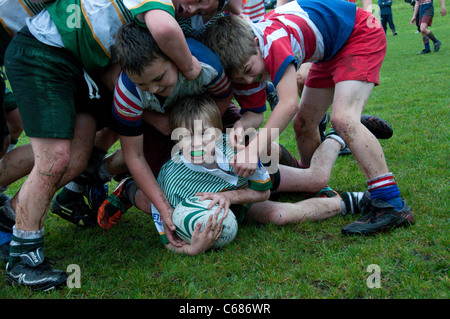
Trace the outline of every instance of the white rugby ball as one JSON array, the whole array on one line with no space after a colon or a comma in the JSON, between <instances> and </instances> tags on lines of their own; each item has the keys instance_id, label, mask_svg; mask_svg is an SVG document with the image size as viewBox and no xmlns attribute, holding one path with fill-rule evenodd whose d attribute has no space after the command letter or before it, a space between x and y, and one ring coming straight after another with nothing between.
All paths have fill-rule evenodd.
<instances>
[{"instance_id":1,"label":"white rugby ball","mask_svg":"<svg viewBox=\"0 0 450 319\"><path fill-rule=\"evenodd\" d=\"M176 206L173 212L172 220L176 227L176 232L180 238L189 243L195 228L195 225L199 222L203 224L201 230L202 232L208 220L209 216L215 213L217 209L217 204L212 209L208 210L208 206L212 200L206 200L200 201L198 197L195 196L184 200ZM238 230L238 226L236 218L233 212L229 209L228 214L222 223L223 227L222 234L212 247L213 248L219 248L228 244L234 240ZM218 216L218 221L223 216L224 210L222 209Z\"/></svg>"}]
</instances>

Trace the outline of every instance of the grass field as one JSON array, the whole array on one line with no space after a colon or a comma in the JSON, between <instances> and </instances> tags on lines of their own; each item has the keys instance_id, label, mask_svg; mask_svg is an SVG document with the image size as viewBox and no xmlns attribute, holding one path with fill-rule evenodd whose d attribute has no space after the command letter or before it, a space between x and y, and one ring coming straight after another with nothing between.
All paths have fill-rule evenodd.
<instances>
[{"instance_id":1,"label":"grass field","mask_svg":"<svg viewBox=\"0 0 450 319\"><path fill-rule=\"evenodd\" d=\"M415 34L415 26L409 24L412 13L411 5L399 0L393 4L394 19L398 34L395 38L389 30L387 35L388 51L381 72L381 85L375 88L364 113L381 116L390 122L394 130L394 137L381 141L389 167L399 185L403 196L413 210L416 220L415 226L369 237L343 237L341 228L357 218L337 216L321 222L310 222L282 227L271 225L241 224L236 240L221 250L208 252L198 257L188 257L169 252L161 245L153 223L148 216L132 208L119 225L108 232L98 228L84 229L68 223L49 214L45 224L46 238L46 256L56 259L58 268L63 269L72 264L79 265L81 273L81 288L66 288L46 293L33 293L26 289L8 286L0 279L0 298L16 299L156 299L418 299L448 299L450 290L449 273L449 179L450 41L450 29L449 16L439 16L439 2L435 0L436 14L432 31L443 43L440 51L423 56L416 55L423 47L420 34ZM362 191L366 189L365 179L352 155L338 158L329 185L339 191ZM296 150L292 129L288 128L279 139L292 153ZM381 275L379 288L368 287L373 271L367 271L370 265L377 265ZM7 193L13 195L19 188L23 180L10 186ZM27 138L22 136L20 143L27 143ZM286 200L297 200L289 196Z\"/></svg>"}]
</instances>

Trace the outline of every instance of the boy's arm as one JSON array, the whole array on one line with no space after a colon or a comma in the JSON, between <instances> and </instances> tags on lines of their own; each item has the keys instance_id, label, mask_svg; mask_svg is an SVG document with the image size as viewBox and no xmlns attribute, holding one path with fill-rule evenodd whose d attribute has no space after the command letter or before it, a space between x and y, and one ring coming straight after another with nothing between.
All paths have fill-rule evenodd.
<instances>
[{"instance_id":1,"label":"boy's arm","mask_svg":"<svg viewBox=\"0 0 450 319\"><path fill-rule=\"evenodd\" d=\"M298 109L298 97L295 65L292 62L286 69L277 86L277 90L279 101L266 122L263 128L259 130L257 137L251 140L246 148L236 154L231 164L235 172L240 176L246 177L252 175L255 171L257 167L259 159L262 154L268 154L267 150L269 145L284 131L295 115Z\"/></svg>"},{"instance_id":2,"label":"boy's arm","mask_svg":"<svg viewBox=\"0 0 450 319\"><path fill-rule=\"evenodd\" d=\"M192 55L190 51L183 33L177 22L172 15L165 11L154 9L143 13L143 18L147 27L151 33L160 48L177 66L186 78L188 80L193 80L198 77L202 68L198 60Z\"/></svg>"},{"instance_id":3,"label":"boy's arm","mask_svg":"<svg viewBox=\"0 0 450 319\"><path fill-rule=\"evenodd\" d=\"M217 203L217 208L216 213L219 213L223 208L225 217L228 213L229 209L232 204L246 204L264 201L269 199L270 194L270 190L263 190L259 191L247 187L241 189L222 192L215 193L203 192L196 193L195 196L199 196L201 201L209 199L211 202L208 207L208 209L213 208Z\"/></svg>"},{"instance_id":4,"label":"boy's arm","mask_svg":"<svg viewBox=\"0 0 450 319\"><path fill-rule=\"evenodd\" d=\"M370 12L372 12L372 0L361 0L361 5L363 10Z\"/></svg>"},{"instance_id":5,"label":"boy's arm","mask_svg":"<svg viewBox=\"0 0 450 319\"><path fill-rule=\"evenodd\" d=\"M254 129L256 130L263 124L264 120L264 113L257 113L249 111L242 113L241 119L237 122L241 122L241 127L245 130L250 129Z\"/></svg>"},{"instance_id":6,"label":"boy's arm","mask_svg":"<svg viewBox=\"0 0 450 319\"><path fill-rule=\"evenodd\" d=\"M195 196L199 196L200 200L204 200L208 199L212 200L207 209L211 209L215 204L219 203L218 209L221 210L221 209L234 204L245 204L259 202L264 201L268 199L270 195L270 190L258 191L247 187L240 189L234 190L216 193L212 193L204 192L196 193ZM221 205L221 200L224 205Z\"/></svg>"},{"instance_id":7,"label":"boy's arm","mask_svg":"<svg viewBox=\"0 0 450 319\"><path fill-rule=\"evenodd\" d=\"M277 7L281 6L293 0L277 0Z\"/></svg>"},{"instance_id":8,"label":"boy's arm","mask_svg":"<svg viewBox=\"0 0 450 319\"><path fill-rule=\"evenodd\" d=\"M222 218L218 221L218 213L209 216L208 220L205 225L203 231L201 231L202 224L198 222L195 226L194 231L192 235L190 244L186 244L182 246L175 246L171 243L166 244L166 248L177 253L185 254L187 255L194 256L204 252L211 248L220 236L222 232L223 219L227 216L223 213Z\"/></svg>"},{"instance_id":9,"label":"boy's arm","mask_svg":"<svg viewBox=\"0 0 450 319\"><path fill-rule=\"evenodd\" d=\"M242 0L229 0L227 4L227 5L224 6L223 11L229 12L237 15L241 14L244 4Z\"/></svg>"},{"instance_id":10,"label":"boy's arm","mask_svg":"<svg viewBox=\"0 0 450 319\"><path fill-rule=\"evenodd\" d=\"M111 92L114 92L115 85L119 76L121 71L120 64L118 63L108 65L101 73L101 78L103 82Z\"/></svg>"},{"instance_id":11,"label":"boy's arm","mask_svg":"<svg viewBox=\"0 0 450 319\"><path fill-rule=\"evenodd\" d=\"M447 13L445 6L445 0L440 0L441 8L440 12L441 16L445 16Z\"/></svg>"},{"instance_id":12,"label":"boy's arm","mask_svg":"<svg viewBox=\"0 0 450 319\"><path fill-rule=\"evenodd\" d=\"M263 123L264 121L264 113L257 113L248 111L243 113L241 117L234 125L232 129L228 132L229 140L232 146L236 149L241 149L244 144L246 135L250 136L254 134Z\"/></svg>"},{"instance_id":13,"label":"boy's arm","mask_svg":"<svg viewBox=\"0 0 450 319\"><path fill-rule=\"evenodd\" d=\"M220 113L222 117L229 107L232 100L232 95L229 96L221 99L219 99L213 98L220 112Z\"/></svg>"},{"instance_id":14,"label":"boy's arm","mask_svg":"<svg viewBox=\"0 0 450 319\"><path fill-rule=\"evenodd\" d=\"M416 19L417 14L419 9L419 3L420 2L416 1L414 8L413 16L411 20L411 24L414 24Z\"/></svg>"},{"instance_id":15,"label":"boy's arm","mask_svg":"<svg viewBox=\"0 0 450 319\"><path fill-rule=\"evenodd\" d=\"M180 245L173 239L173 232L175 231L175 227L172 221L172 215L173 209L169 203L165 195L159 186L148 164L145 159L143 152L143 135L135 136L125 136L121 135L120 140L123 154L126 164L138 187L148 198L158 210L165 225L166 233L168 240L175 245Z\"/></svg>"},{"instance_id":16,"label":"boy's arm","mask_svg":"<svg viewBox=\"0 0 450 319\"><path fill-rule=\"evenodd\" d=\"M169 121L170 117L169 113L161 113L156 111L148 110L144 110L143 114L143 118L145 122L151 125L157 129L158 131L167 136L169 136L171 133Z\"/></svg>"},{"instance_id":17,"label":"boy's arm","mask_svg":"<svg viewBox=\"0 0 450 319\"><path fill-rule=\"evenodd\" d=\"M246 204L264 201L268 199L270 195L270 190L272 187L271 179L265 168L261 166L257 168L254 174L253 174L247 178L248 187L214 193L210 192L200 192L195 194L196 196L200 196L200 200L211 199L211 202L207 208L210 209L217 204L218 206L217 212L219 212L223 209L225 209L224 215L228 214L229 207L233 204ZM229 172L229 174L233 175L236 173Z\"/></svg>"}]
</instances>

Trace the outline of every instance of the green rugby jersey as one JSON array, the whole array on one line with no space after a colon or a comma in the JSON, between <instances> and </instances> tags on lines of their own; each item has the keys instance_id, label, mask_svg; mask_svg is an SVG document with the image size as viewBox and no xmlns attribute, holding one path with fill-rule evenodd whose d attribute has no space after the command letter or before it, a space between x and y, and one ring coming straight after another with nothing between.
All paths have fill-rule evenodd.
<instances>
[{"instance_id":1,"label":"green rugby jersey","mask_svg":"<svg viewBox=\"0 0 450 319\"><path fill-rule=\"evenodd\" d=\"M114 43L114 37L120 26L133 20L142 25L145 23L139 19L139 15L150 10L157 9L166 11L175 17L175 10L171 0L58 0L44 4L46 9L29 22L35 27L32 32L38 39L50 38L49 33L56 29L65 48L72 52L82 62L83 66L88 72L97 70L108 65L112 58Z\"/></svg>"},{"instance_id":2,"label":"green rugby jersey","mask_svg":"<svg viewBox=\"0 0 450 319\"><path fill-rule=\"evenodd\" d=\"M215 150L217 164L220 168L212 169L208 169L200 165L196 165L191 163L187 160L177 151L168 162L163 165L157 178L158 183L165 194L172 207L175 207L184 199L193 197L197 192L221 192L248 187L255 190L262 191L270 190L272 187L271 179L265 168L260 164L254 175L245 178L238 176L233 172L230 162L235 153L234 149L229 142L226 134L223 134L221 139L216 142ZM160 235L161 243L167 244L168 240L165 234L162 220L160 214L152 203L151 207L153 220ZM242 221L246 210L250 207L251 203L247 205L240 205L240 211L234 211L238 221Z\"/></svg>"},{"instance_id":3,"label":"green rugby jersey","mask_svg":"<svg viewBox=\"0 0 450 319\"><path fill-rule=\"evenodd\" d=\"M212 169L208 169L200 165L192 164L177 152L162 168L158 176L157 180L172 207L176 207L183 199L192 197L199 192L220 192L238 189L248 187L255 190L262 191L270 190L272 186L271 179L264 166L260 165L254 174L246 178L239 176L234 173L230 163L231 158L234 156L235 152L228 140L226 134L223 134L223 138L216 142L215 150L217 163L220 168Z\"/></svg>"}]
</instances>

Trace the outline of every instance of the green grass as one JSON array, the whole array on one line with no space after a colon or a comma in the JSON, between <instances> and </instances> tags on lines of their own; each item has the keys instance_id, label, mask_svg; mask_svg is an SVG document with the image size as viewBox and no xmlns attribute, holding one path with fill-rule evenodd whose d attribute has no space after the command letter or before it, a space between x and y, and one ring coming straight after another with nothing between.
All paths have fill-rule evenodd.
<instances>
[{"instance_id":1,"label":"green grass","mask_svg":"<svg viewBox=\"0 0 450 319\"><path fill-rule=\"evenodd\" d=\"M0 298L103 299L151 299L155 298L192 299L252 298L277 299L386 299L448 299L450 289L449 274L449 122L450 30L447 17L441 18L437 9L432 31L443 43L441 51L423 56L415 55L423 48L421 37L409 23L413 9L402 1L396 1L393 8L398 35L394 38L388 29L388 51L381 72L381 85L375 88L364 113L382 116L391 123L394 129L394 137L381 141L389 167L400 187L403 196L412 208L417 222L414 226L370 237L343 237L340 232L341 228L356 218L338 216L328 220L281 227L248 223L241 225L236 239L222 250L209 252L197 257L177 255L166 250L159 242L158 236L150 218L133 208L124 217L120 225L109 231L79 228L49 214L45 224L46 236L46 256L56 258L58 267L63 269L72 263L81 267L81 288L66 288L46 293L33 293L24 288L10 287L0 280ZM333 171L330 186L340 191L350 190L361 191L366 189L365 179L352 156L339 157ZM381 289L370 289L366 283L370 273L366 271L368 265L377 264L381 271ZM296 150L292 130L290 127L279 139L292 153ZM14 194L21 185L23 179L9 187L8 194ZM22 136L20 143L27 143L26 137Z\"/></svg>"}]
</instances>

